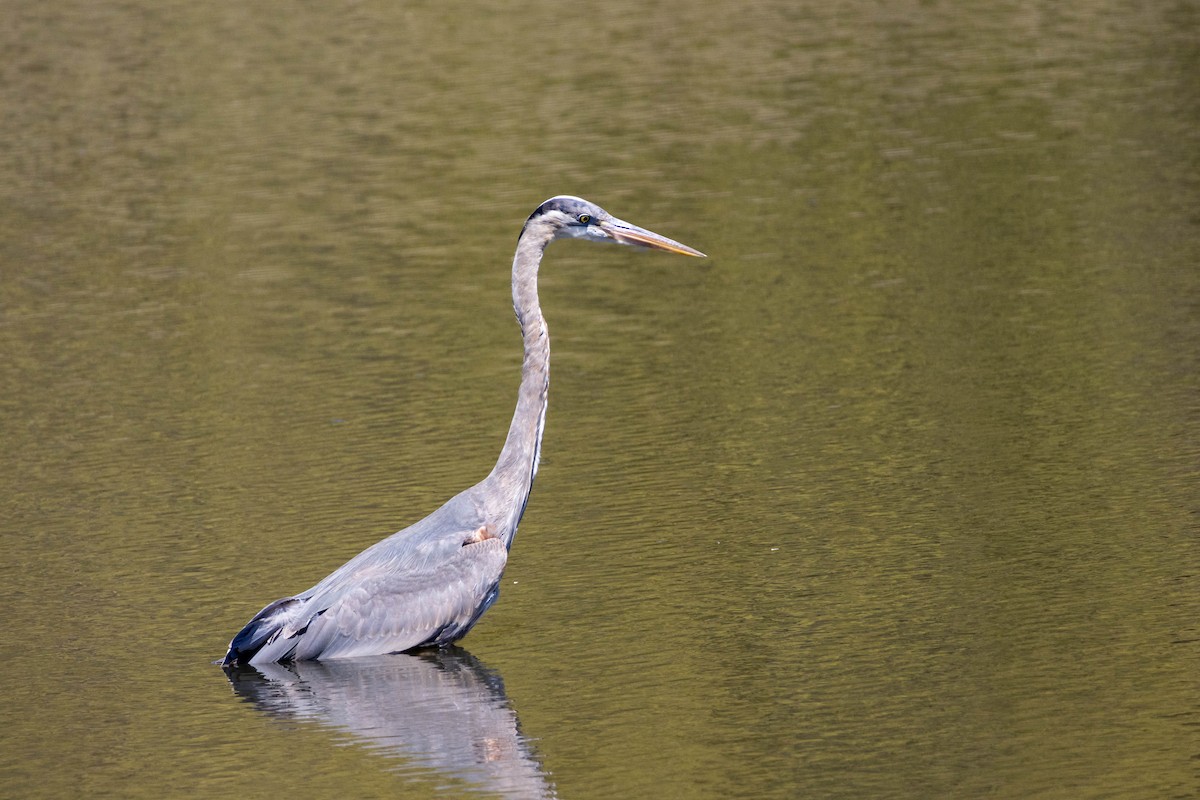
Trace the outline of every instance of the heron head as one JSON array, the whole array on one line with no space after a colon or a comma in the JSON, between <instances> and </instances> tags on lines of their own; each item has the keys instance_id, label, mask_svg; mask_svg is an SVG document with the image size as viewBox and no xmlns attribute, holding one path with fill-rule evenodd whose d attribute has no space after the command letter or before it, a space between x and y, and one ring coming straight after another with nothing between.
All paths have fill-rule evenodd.
<instances>
[{"instance_id":1,"label":"heron head","mask_svg":"<svg viewBox=\"0 0 1200 800\"><path fill-rule=\"evenodd\" d=\"M665 237L617 218L595 204L578 197L563 195L552 198L542 203L527 220L526 227L533 225L545 225L550 227L553 239L572 238L626 245L659 250L698 257L706 257L704 253Z\"/></svg>"}]
</instances>

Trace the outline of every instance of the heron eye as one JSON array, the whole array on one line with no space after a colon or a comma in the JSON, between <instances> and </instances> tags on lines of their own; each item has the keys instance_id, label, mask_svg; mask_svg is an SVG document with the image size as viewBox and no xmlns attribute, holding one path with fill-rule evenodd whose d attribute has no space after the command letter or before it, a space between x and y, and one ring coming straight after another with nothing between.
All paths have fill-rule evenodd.
<instances>
[{"instance_id":1,"label":"heron eye","mask_svg":"<svg viewBox=\"0 0 1200 800\"><path fill-rule=\"evenodd\" d=\"M580 214L577 218L580 223L584 224L588 224L591 220L591 216L585 213L584 214Z\"/></svg>"}]
</instances>

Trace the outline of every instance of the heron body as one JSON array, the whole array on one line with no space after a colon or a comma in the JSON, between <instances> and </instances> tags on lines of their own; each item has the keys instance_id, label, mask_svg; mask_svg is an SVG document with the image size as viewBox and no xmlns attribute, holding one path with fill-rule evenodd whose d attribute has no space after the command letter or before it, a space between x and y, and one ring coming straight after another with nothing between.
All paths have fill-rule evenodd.
<instances>
[{"instance_id":1,"label":"heron body","mask_svg":"<svg viewBox=\"0 0 1200 800\"><path fill-rule=\"evenodd\" d=\"M517 404L506 439L495 467L483 481L453 497L429 516L364 550L309 590L268 604L233 638L222 662L225 666L374 655L400 652L418 647L447 645L463 637L498 597L500 580L538 468L549 386L549 337L538 299L537 274L546 246L557 238L573 238L630 245L701 257L701 252L614 217L595 204L574 196L556 196L539 205L523 226L512 265L513 302L525 346Z\"/></svg>"}]
</instances>

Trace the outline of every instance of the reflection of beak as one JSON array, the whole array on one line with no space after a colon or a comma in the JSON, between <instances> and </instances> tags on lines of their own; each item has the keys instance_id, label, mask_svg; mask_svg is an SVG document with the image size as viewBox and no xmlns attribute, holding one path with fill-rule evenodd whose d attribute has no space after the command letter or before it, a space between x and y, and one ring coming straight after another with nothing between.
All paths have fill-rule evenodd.
<instances>
[{"instance_id":1,"label":"reflection of beak","mask_svg":"<svg viewBox=\"0 0 1200 800\"><path fill-rule=\"evenodd\" d=\"M616 218L611 218L599 223L599 227L608 232L617 243L661 250L674 253L698 257L707 257L704 253L650 231Z\"/></svg>"}]
</instances>

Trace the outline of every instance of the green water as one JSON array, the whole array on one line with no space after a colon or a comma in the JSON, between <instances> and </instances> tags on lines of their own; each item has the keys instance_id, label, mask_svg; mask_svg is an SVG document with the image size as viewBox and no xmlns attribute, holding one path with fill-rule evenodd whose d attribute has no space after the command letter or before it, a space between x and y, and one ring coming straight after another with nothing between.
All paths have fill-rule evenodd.
<instances>
[{"instance_id":1,"label":"green water","mask_svg":"<svg viewBox=\"0 0 1200 800\"><path fill-rule=\"evenodd\" d=\"M0 590L3 610L0 796L151 797L1168 798L1200 793L1198 474L1200 405L1200 11L1194 3L819 3L574 4L14 2L0 27ZM518 226L541 200L579 193L622 217L708 252L707 262L564 242L549 250L540 284L554 349L543 465L496 605L454 653L226 676L209 662L265 602L306 588L362 548L422 516L491 469L514 405L521 351L507 285Z\"/></svg>"}]
</instances>

